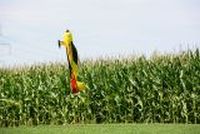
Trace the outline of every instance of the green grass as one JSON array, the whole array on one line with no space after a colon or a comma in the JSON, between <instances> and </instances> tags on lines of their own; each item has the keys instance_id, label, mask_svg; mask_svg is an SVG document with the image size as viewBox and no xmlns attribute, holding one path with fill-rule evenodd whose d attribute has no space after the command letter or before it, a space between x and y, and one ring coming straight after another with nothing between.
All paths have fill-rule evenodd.
<instances>
[{"instance_id":1,"label":"green grass","mask_svg":"<svg viewBox=\"0 0 200 134\"><path fill-rule=\"evenodd\" d=\"M0 126L3 127L27 125L37 125L52 124L54 125L84 123L88 124L101 123L175 123L200 124L200 55L199 48L193 51L189 50L178 54L161 55L153 56L148 59L144 56L138 57L132 57L125 59L108 59L93 61L86 61L81 63L79 80L85 82L88 86L86 92L75 96L70 92L69 81L69 72L65 64L56 63L30 66L30 67L0 69Z\"/></svg>"},{"instance_id":2,"label":"green grass","mask_svg":"<svg viewBox=\"0 0 200 134\"><path fill-rule=\"evenodd\" d=\"M112 124L100 125L96 125L90 124L92 125L76 125L56 126L50 126L52 125L47 126L27 127L9 128L0 128L0 134L199 134L200 132L200 125L194 125L174 124L125 124L127 125L121 124Z\"/></svg>"}]
</instances>

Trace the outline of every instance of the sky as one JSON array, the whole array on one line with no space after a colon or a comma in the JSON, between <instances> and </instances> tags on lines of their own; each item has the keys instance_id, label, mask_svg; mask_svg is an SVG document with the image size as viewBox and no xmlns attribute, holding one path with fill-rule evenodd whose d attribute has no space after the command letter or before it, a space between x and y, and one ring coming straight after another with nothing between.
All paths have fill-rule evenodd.
<instances>
[{"instance_id":1,"label":"sky","mask_svg":"<svg viewBox=\"0 0 200 134\"><path fill-rule=\"evenodd\" d=\"M77 48L81 60L88 59L93 59L101 57L109 57L133 55L139 55L143 54L148 56L156 51L160 53L167 53L176 52L190 48L200 48L200 0L166 0L168 1L159 0L77 0L0 0L0 66L8 66L24 64L34 64L46 62L66 62L65 49L58 49L57 41L62 40L62 36L65 30L69 28L72 32L74 37L74 43Z\"/></svg>"}]
</instances>

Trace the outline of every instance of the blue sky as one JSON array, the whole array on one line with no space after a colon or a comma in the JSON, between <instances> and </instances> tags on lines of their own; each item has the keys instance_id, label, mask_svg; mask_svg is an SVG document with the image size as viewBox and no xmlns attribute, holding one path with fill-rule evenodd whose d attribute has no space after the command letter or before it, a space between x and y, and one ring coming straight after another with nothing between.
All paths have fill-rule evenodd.
<instances>
[{"instance_id":1,"label":"blue sky","mask_svg":"<svg viewBox=\"0 0 200 134\"><path fill-rule=\"evenodd\" d=\"M103 57L106 56L116 56L120 55L124 56L129 55L137 55L141 54L150 55L152 52L157 51L162 53L167 52L176 52L182 49L200 47L200 0L167 0L169 1L158 0L78 0L0 0L0 23L3 35L0 40L0 42L9 42L11 45L11 51L9 54L10 47L0 46L0 65L29 64L43 62L65 61L66 58L64 49L58 49L57 44L57 40L62 38L62 34L66 28L70 29L74 35L74 42L79 52L80 59Z\"/></svg>"}]
</instances>

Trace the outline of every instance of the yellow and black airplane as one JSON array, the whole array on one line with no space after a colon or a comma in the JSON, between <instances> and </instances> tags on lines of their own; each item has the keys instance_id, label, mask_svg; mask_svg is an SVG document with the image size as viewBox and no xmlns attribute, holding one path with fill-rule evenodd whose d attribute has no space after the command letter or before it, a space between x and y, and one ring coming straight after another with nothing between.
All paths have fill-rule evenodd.
<instances>
[{"instance_id":1,"label":"yellow and black airplane","mask_svg":"<svg viewBox=\"0 0 200 134\"><path fill-rule=\"evenodd\" d=\"M73 42L73 38L72 33L68 30L67 29L64 33L63 37L63 41L58 40L58 45L59 47L64 46L66 50L66 52L68 63L70 74L70 86L73 93L77 93L86 89L86 85L82 82L78 81L78 55L77 50Z\"/></svg>"}]
</instances>

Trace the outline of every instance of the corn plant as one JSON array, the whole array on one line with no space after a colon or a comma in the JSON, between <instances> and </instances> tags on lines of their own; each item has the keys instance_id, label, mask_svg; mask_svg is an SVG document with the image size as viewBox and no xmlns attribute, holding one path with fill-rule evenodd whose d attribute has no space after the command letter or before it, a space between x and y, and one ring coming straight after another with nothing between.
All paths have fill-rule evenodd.
<instances>
[{"instance_id":1,"label":"corn plant","mask_svg":"<svg viewBox=\"0 0 200 134\"><path fill-rule=\"evenodd\" d=\"M200 123L200 63L199 48L193 51L182 52L178 54L161 55L153 56L150 59L143 56L137 58L135 57L124 59L102 59L94 61L84 61L81 65L80 76L79 80L86 82L89 89L77 95L73 95L70 91L68 75L69 75L66 65L59 63L55 63L12 68L0 68L0 126L38 125L39 124L61 124L84 123L196 123Z\"/></svg>"}]
</instances>

